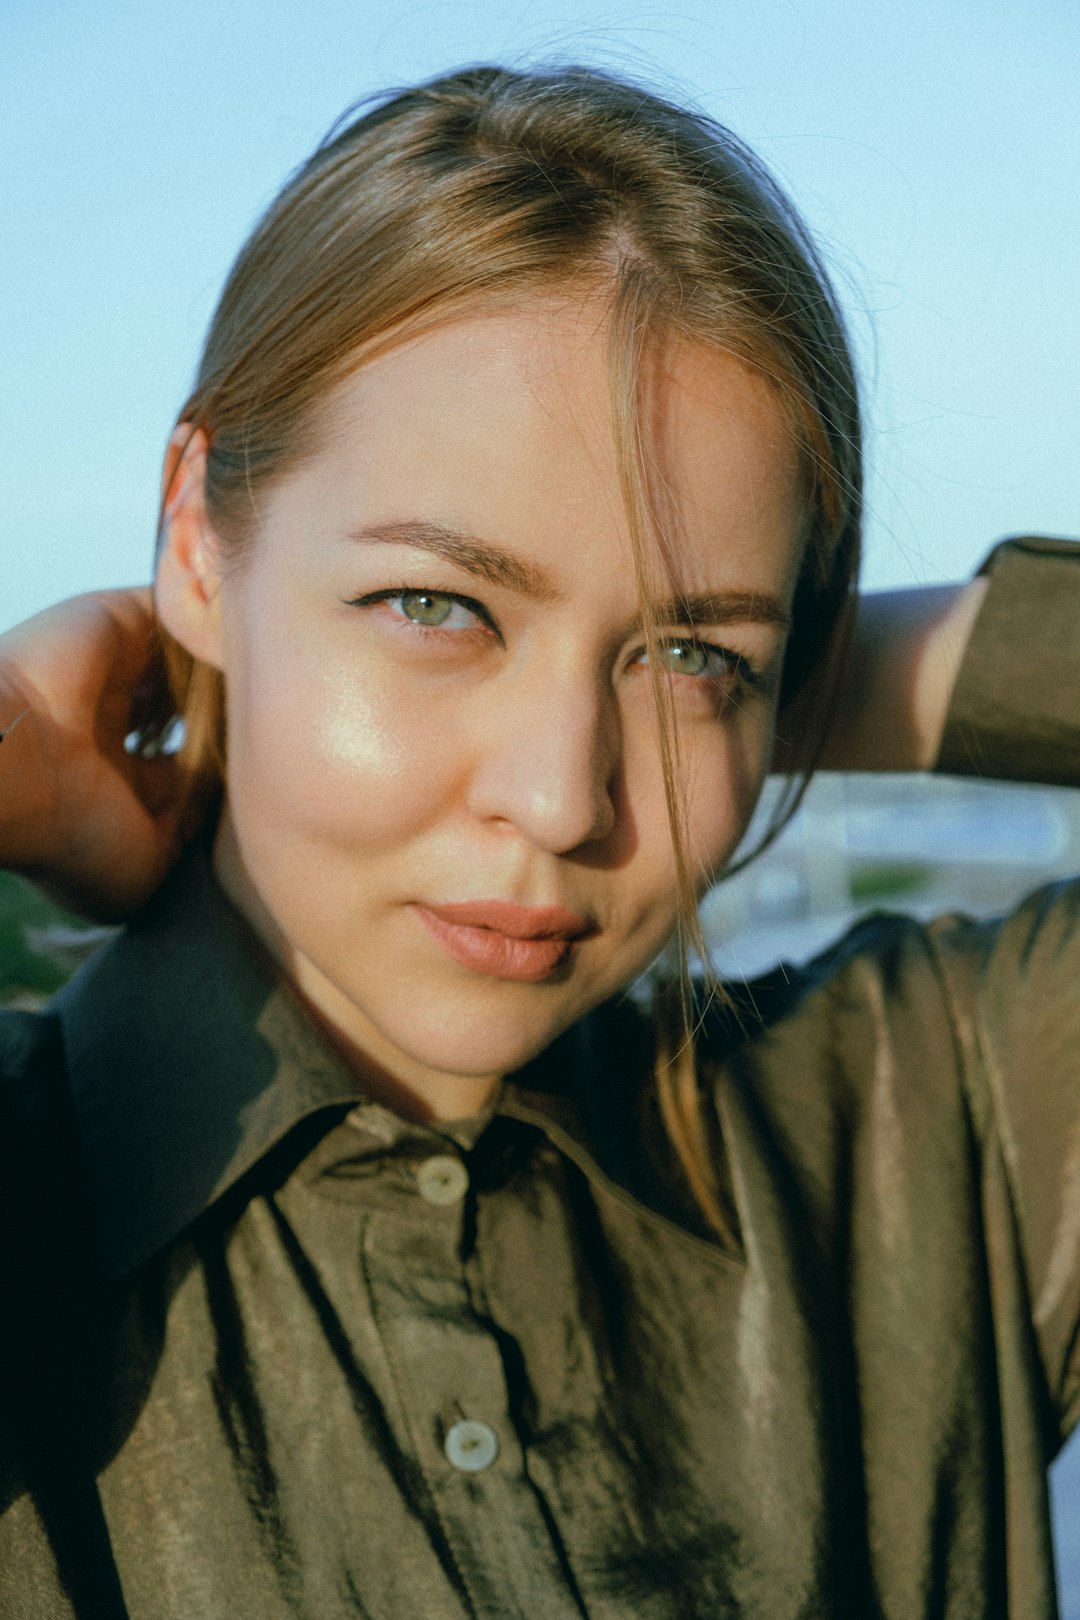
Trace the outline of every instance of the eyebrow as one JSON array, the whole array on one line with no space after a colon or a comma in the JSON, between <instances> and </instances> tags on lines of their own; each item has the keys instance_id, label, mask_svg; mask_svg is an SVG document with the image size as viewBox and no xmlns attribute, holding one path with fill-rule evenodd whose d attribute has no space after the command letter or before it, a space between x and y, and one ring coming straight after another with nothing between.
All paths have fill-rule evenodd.
<instances>
[{"instance_id":1,"label":"eyebrow","mask_svg":"<svg viewBox=\"0 0 1080 1620\"><path fill-rule=\"evenodd\" d=\"M481 538L426 521L408 520L351 529L345 537L361 542L407 546L439 556L478 578L543 602L558 601L562 595L545 572ZM790 617L777 598L766 592L733 589L674 598L655 605L656 622L661 625L697 624L767 623L789 628Z\"/></svg>"},{"instance_id":2,"label":"eyebrow","mask_svg":"<svg viewBox=\"0 0 1080 1620\"><path fill-rule=\"evenodd\" d=\"M444 558L469 573L497 586L508 588L524 595L548 602L556 600L560 594L543 571L518 559L487 541L429 522L410 520L367 527L349 532L348 538L366 542L410 546Z\"/></svg>"},{"instance_id":3,"label":"eyebrow","mask_svg":"<svg viewBox=\"0 0 1080 1620\"><path fill-rule=\"evenodd\" d=\"M657 622L662 625L691 624L727 625L734 623L772 624L788 630L792 620L777 598L765 592L728 590L676 598L669 602L656 605Z\"/></svg>"}]
</instances>

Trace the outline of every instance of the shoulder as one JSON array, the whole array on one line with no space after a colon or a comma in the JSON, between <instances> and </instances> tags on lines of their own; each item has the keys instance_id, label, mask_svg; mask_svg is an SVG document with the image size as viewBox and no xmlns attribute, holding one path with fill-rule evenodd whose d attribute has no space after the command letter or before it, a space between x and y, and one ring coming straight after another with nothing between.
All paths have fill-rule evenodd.
<instances>
[{"instance_id":1,"label":"shoulder","mask_svg":"<svg viewBox=\"0 0 1080 1620\"><path fill-rule=\"evenodd\" d=\"M898 1027L911 1019L925 1020L937 1006L949 1021L994 1021L1023 1009L1059 1019L1078 1009L1075 985L1080 963L1080 878L1040 886L1009 913L982 919L952 912L924 921L905 915L878 912L862 919L829 948L801 965L782 964L761 978L729 987L729 1005L716 1001L705 1024L713 1050L729 1049L734 1038L765 1039L790 1026L813 1045L815 1031L832 1040L846 1029Z\"/></svg>"},{"instance_id":2,"label":"shoulder","mask_svg":"<svg viewBox=\"0 0 1080 1620\"><path fill-rule=\"evenodd\" d=\"M969 1129L982 1139L998 1122L1011 1093L1024 1095L1028 1108L1047 1110L1052 1096L1066 1109L1077 1094L1080 1006L1075 987L1080 966L1080 880L1040 888L1007 916L984 920L949 914L926 922L889 914L870 915L814 960L795 968L782 966L763 978L731 989L729 1005L715 1004L701 1021L706 1074L720 1101L741 1095L803 1136L816 1118L823 1133L857 1134L871 1117L933 1128Z\"/></svg>"},{"instance_id":3,"label":"shoulder","mask_svg":"<svg viewBox=\"0 0 1080 1620\"><path fill-rule=\"evenodd\" d=\"M859 921L832 945L803 964L781 963L767 974L748 981L725 985L721 994L710 997L702 1023L706 1049L713 1057L726 1057L738 1050L753 1053L789 1040L797 1042L808 1055L823 1044L834 1046L900 1022L913 1010L924 1017L930 1004L943 998L943 984L933 926L904 915L877 912Z\"/></svg>"},{"instance_id":4,"label":"shoulder","mask_svg":"<svg viewBox=\"0 0 1080 1620\"><path fill-rule=\"evenodd\" d=\"M847 1175L928 1142L938 1144L945 1178L970 1134L971 1055L932 926L902 915L875 914L860 922L825 952L797 967L783 966L749 984L730 987L728 1006L718 999L702 1022L700 1077L728 1144L740 1143L748 1156L812 1183L831 1209L846 1197L836 1179L843 1164Z\"/></svg>"}]
</instances>

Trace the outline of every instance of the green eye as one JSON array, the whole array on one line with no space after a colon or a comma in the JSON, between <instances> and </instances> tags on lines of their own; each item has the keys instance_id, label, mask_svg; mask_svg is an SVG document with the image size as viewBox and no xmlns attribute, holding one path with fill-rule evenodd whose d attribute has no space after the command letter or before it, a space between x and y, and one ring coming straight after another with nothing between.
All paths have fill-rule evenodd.
<instances>
[{"instance_id":1,"label":"green eye","mask_svg":"<svg viewBox=\"0 0 1080 1620\"><path fill-rule=\"evenodd\" d=\"M456 637L465 632L488 632L501 642L497 626L483 604L452 592L418 587L398 586L377 591L347 600L349 606L366 609L385 608L401 628L411 626L419 630L438 630Z\"/></svg>"},{"instance_id":2,"label":"green eye","mask_svg":"<svg viewBox=\"0 0 1080 1620\"><path fill-rule=\"evenodd\" d=\"M426 592L403 592L398 599L404 616L420 625L436 627L444 624L449 618L455 605L453 599L447 596Z\"/></svg>"},{"instance_id":3,"label":"green eye","mask_svg":"<svg viewBox=\"0 0 1080 1620\"><path fill-rule=\"evenodd\" d=\"M713 650L702 643L690 640L668 640L661 645L660 652L665 667L669 672L691 676L700 676L710 672L710 657Z\"/></svg>"}]
</instances>

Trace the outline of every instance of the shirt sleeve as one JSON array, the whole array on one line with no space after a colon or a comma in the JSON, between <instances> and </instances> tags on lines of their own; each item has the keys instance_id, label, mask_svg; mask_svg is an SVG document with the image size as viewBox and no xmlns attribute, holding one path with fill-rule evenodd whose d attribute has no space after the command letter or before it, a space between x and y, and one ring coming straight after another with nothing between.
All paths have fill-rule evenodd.
<instances>
[{"instance_id":1,"label":"shirt sleeve","mask_svg":"<svg viewBox=\"0 0 1080 1620\"><path fill-rule=\"evenodd\" d=\"M1004 921L973 924L944 918L930 929L950 1001L976 1128L983 1141L985 1190L1000 1176L1001 1197L987 1196L986 1220L990 1261L1015 1244L1021 1266L1017 1284L1028 1305L1033 1345L1042 1367L1058 1445L1080 1417L1080 879L1040 889ZM937 766L942 773L1080 786L1080 543L1024 536L996 546L981 570L991 582L959 674Z\"/></svg>"},{"instance_id":2,"label":"shirt sleeve","mask_svg":"<svg viewBox=\"0 0 1080 1620\"><path fill-rule=\"evenodd\" d=\"M940 773L1066 785L1080 785L1080 542L1023 536L1003 542L992 551L979 573L989 577L990 587L969 642L950 707L936 768Z\"/></svg>"},{"instance_id":3,"label":"shirt sleeve","mask_svg":"<svg viewBox=\"0 0 1080 1620\"><path fill-rule=\"evenodd\" d=\"M1047 1404L1048 1453L1052 1456L1080 1418L1080 995L1076 994L1080 959L1080 878L1039 889L1006 919L974 923L967 919L943 918L928 927L931 946L943 982L982 1169L982 1221L998 1342L1028 1340L1039 1363Z\"/></svg>"}]
</instances>

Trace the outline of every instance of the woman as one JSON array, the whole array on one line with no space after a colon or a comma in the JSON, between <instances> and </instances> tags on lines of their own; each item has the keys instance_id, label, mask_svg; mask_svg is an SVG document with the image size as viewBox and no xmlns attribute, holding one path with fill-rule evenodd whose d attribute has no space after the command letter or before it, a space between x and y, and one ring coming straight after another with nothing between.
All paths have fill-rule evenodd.
<instances>
[{"instance_id":1,"label":"woman","mask_svg":"<svg viewBox=\"0 0 1080 1620\"><path fill-rule=\"evenodd\" d=\"M813 966L730 997L691 984L695 900L733 857L770 764L980 768L1076 779L1068 656L1033 658L1031 629L1071 623L1077 562L1060 543L1012 545L973 586L869 605L848 658L858 537L858 415L848 351L826 278L788 206L728 134L602 75L471 71L393 98L343 128L286 187L233 268L167 459L155 603L164 660L148 676L145 604L122 594L67 606L3 640L4 859L96 911L128 912L188 847L160 893L42 1016L10 1015L3 1027L12 1229L1 1580L10 1612L46 1616L967 1616L1054 1612L1044 1466L1073 1421L1075 1034L1068 959L1075 895L1042 896L997 929L874 920ZM179 713L185 725L178 757L153 753ZM675 959L644 989L639 978L672 939ZM124 754L135 688L141 751Z\"/></svg>"}]
</instances>

